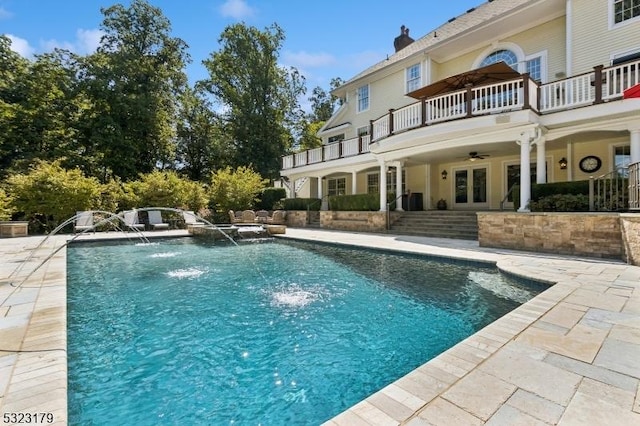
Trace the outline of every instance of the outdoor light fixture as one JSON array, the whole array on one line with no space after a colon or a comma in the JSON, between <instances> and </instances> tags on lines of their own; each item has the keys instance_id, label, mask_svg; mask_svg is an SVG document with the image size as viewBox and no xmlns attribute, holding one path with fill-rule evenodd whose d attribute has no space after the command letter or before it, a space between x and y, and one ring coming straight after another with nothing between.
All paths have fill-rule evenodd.
<instances>
[{"instance_id":1,"label":"outdoor light fixture","mask_svg":"<svg viewBox=\"0 0 640 426\"><path fill-rule=\"evenodd\" d=\"M443 180L446 180L447 178L447 176L448 174L446 170L443 170L441 174Z\"/></svg>"},{"instance_id":2,"label":"outdoor light fixture","mask_svg":"<svg viewBox=\"0 0 640 426\"><path fill-rule=\"evenodd\" d=\"M564 157L560 159L559 162L560 169L564 170L565 169L567 168L567 161L565 157Z\"/></svg>"}]
</instances>

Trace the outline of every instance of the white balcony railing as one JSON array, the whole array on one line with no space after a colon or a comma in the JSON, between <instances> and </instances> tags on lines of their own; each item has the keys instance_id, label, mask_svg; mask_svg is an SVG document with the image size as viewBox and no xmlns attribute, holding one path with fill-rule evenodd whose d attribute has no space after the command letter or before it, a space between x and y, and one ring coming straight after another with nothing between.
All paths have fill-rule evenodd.
<instances>
[{"instance_id":1,"label":"white balcony railing","mask_svg":"<svg viewBox=\"0 0 640 426\"><path fill-rule=\"evenodd\" d=\"M398 133L448 121L495 113L506 112L522 109L534 109L540 114L545 114L620 99L624 91L640 83L640 60L605 68L598 66L591 72L540 85L525 74L521 78L493 84L463 89L426 99L389 112L371 123L369 135L364 136L326 145L321 149L312 150L283 157L283 170L314 163L367 153L370 143L381 140Z\"/></svg>"}]
</instances>

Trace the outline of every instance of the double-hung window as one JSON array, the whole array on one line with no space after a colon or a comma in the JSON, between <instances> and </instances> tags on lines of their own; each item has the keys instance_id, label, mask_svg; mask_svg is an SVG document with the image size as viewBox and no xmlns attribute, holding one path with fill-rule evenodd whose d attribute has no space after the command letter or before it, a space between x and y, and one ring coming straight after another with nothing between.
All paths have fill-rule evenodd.
<instances>
[{"instance_id":1,"label":"double-hung window","mask_svg":"<svg viewBox=\"0 0 640 426\"><path fill-rule=\"evenodd\" d=\"M357 113L365 111L369 109L369 85L365 85L357 88Z\"/></svg>"},{"instance_id":2,"label":"double-hung window","mask_svg":"<svg viewBox=\"0 0 640 426\"><path fill-rule=\"evenodd\" d=\"M406 69L406 93L408 93L418 89L421 87L421 69L420 64L416 64Z\"/></svg>"},{"instance_id":3,"label":"double-hung window","mask_svg":"<svg viewBox=\"0 0 640 426\"><path fill-rule=\"evenodd\" d=\"M613 0L613 23L618 24L623 22L640 16L640 0Z\"/></svg>"},{"instance_id":4,"label":"double-hung window","mask_svg":"<svg viewBox=\"0 0 640 426\"><path fill-rule=\"evenodd\" d=\"M346 178L333 178L327 180L327 188L329 196L341 195L345 195L346 187Z\"/></svg>"}]
</instances>

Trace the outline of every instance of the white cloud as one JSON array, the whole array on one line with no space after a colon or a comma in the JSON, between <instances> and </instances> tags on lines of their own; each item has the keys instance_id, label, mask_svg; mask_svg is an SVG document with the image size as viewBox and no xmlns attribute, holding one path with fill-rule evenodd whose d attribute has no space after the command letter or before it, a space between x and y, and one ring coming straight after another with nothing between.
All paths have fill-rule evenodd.
<instances>
[{"instance_id":1,"label":"white cloud","mask_svg":"<svg viewBox=\"0 0 640 426\"><path fill-rule=\"evenodd\" d=\"M0 20L7 19L11 18L13 15L12 13L1 7L0 8Z\"/></svg>"},{"instance_id":2,"label":"white cloud","mask_svg":"<svg viewBox=\"0 0 640 426\"><path fill-rule=\"evenodd\" d=\"M60 41L53 39L41 42L41 46L43 50L49 52L56 48L65 49L78 54L90 54L94 52L99 45L100 40L103 34L103 31L96 29L91 30L79 29L76 32L76 38L73 42L65 41Z\"/></svg>"},{"instance_id":3,"label":"white cloud","mask_svg":"<svg viewBox=\"0 0 640 426\"><path fill-rule=\"evenodd\" d=\"M337 62L336 58L330 54L326 53L321 53L313 54L303 51L299 52L284 52L283 57L283 62L290 64L298 69L303 68L314 68L331 66L336 64Z\"/></svg>"},{"instance_id":4,"label":"white cloud","mask_svg":"<svg viewBox=\"0 0 640 426\"><path fill-rule=\"evenodd\" d=\"M223 17L229 17L240 20L254 15L255 11L253 8L248 5L246 1L242 0L227 0L220 8L220 12Z\"/></svg>"},{"instance_id":5,"label":"white cloud","mask_svg":"<svg viewBox=\"0 0 640 426\"><path fill-rule=\"evenodd\" d=\"M86 30L82 29L78 29L76 34L77 38L77 42L79 49L80 53L92 53L96 51L100 43L100 41L104 33L103 31L98 29Z\"/></svg>"},{"instance_id":6,"label":"white cloud","mask_svg":"<svg viewBox=\"0 0 640 426\"><path fill-rule=\"evenodd\" d=\"M35 52L34 48L30 46L27 40L14 36L10 34L5 34L11 41L11 50L21 55L22 57L27 58L31 57Z\"/></svg>"}]
</instances>

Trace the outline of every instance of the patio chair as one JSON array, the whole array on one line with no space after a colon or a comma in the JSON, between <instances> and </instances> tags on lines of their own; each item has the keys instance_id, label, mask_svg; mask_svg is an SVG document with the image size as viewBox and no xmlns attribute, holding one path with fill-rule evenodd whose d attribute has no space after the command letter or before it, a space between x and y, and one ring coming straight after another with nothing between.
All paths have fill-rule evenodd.
<instances>
[{"instance_id":1,"label":"patio chair","mask_svg":"<svg viewBox=\"0 0 640 426\"><path fill-rule=\"evenodd\" d=\"M148 215L149 224L153 230L165 229L169 229L169 223L163 222L160 210L149 210Z\"/></svg>"},{"instance_id":2,"label":"patio chair","mask_svg":"<svg viewBox=\"0 0 640 426\"><path fill-rule=\"evenodd\" d=\"M272 224L286 225L286 211L282 210L275 210L272 215L269 219L267 223Z\"/></svg>"},{"instance_id":3,"label":"patio chair","mask_svg":"<svg viewBox=\"0 0 640 426\"><path fill-rule=\"evenodd\" d=\"M254 211L252 210L244 210L242 213L242 223L254 223L256 220L256 215Z\"/></svg>"},{"instance_id":4,"label":"patio chair","mask_svg":"<svg viewBox=\"0 0 640 426\"><path fill-rule=\"evenodd\" d=\"M199 226L203 226L206 224L198 219L193 211L183 211L182 213L185 224L188 227Z\"/></svg>"},{"instance_id":5,"label":"patio chair","mask_svg":"<svg viewBox=\"0 0 640 426\"><path fill-rule=\"evenodd\" d=\"M93 213L92 211L76 211L76 218L74 224L74 233L81 232L93 229L94 233L95 231Z\"/></svg>"},{"instance_id":6,"label":"patio chair","mask_svg":"<svg viewBox=\"0 0 640 426\"><path fill-rule=\"evenodd\" d=\"M269 214L267 210L259 210L256 212L256 216L255 220L260 223L267 223L269 218Z\"/></svg>"},{"instance_id":7,"label":"patio chair","mask_svg":"<svg viewBox=\"0 0 640 426\"><path fill-rule=\"evenodd\" d=\"M139 223L138 219L138 215L137 211L133 210L128 210L123 212L123 220L126 227L130 230L138 231L142 231L145 229L145 225L143 223Z\"/></svg>"}]
</instances>

